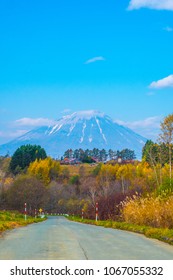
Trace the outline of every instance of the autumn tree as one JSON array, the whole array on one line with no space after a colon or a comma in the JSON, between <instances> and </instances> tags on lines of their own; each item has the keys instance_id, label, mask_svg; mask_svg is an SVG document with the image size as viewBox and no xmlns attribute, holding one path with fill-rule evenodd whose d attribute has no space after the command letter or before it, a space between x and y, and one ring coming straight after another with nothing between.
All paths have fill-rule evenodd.
<instances>
[{"instance_id":1,"label":"autumn tree","mask_svg":"<svg viewBox=\"0 0 173 280\"><path fill-rule=\"evenodd\" d=\"M45 159L36 160L33 162L32 162L28 168L28 172L30 175L34 175L43 182L44 182L45 185L47 185L51 182L49 181L55 180L57 179L60 173L61 167L60 168L60 163L56 161L49 157Z\"/></svg>"},{"instance_id":2,"label":"autumn tree","mask_svg":"<svg viewBox=\"0 0 173 280\"><path fill-rule=\"evenodd\" d=\"M128 189L131 183L131 181L135 176L135 170L136 166L135 168L132 164L127 164L125 165L120 165L118 169L117 168L116 176L117 180L119 180L121 184L122 189L122 193L124 194L129 191L128 190Z\"/></svg>"},{"instance_id":3,"label":"autumn tree","mask_svg":"<svg viewBox=\"0 0 173 280\"><path fill-rule=\"evenodd\" d=\"M76 194L77 195L79 196L80 194L80 186L79 188L80 184L80 176L78 175L74 175L70 178L69 183L73 185L74 185Z\"/></svg>"},{"instance_id":4,"label":"autumn tree","mask_svg":"<svg viewBox=\"0 0 173 280\"><path fill-rule=\"evenodd\" d=\"M28 175L24 174L26 175L19 175L16 179L11 187L7 192L7 199L8 207L14 209L19 210L23 210L25 201L27 205L29 211L40 208L44 208L45 202L46 204L47 195L47 191L43 184L37 179L35 177Z\"/></svg>"},{"instance_id":5,"label":"autumn tree","mask_svg":"<svg viewBox=\"0 0 173 280\"><path fill-rule=\"evenodd\" d=\"M169 151L169 166L170 170L169 174L170 180L170 185L171 187L172 175L172 154L173 144L172 146L173 140L173 114L171 114L164 118L163 122L161 122L161 129L160 140L165 143L168 147Z\"/></svg>"}]
</instances>

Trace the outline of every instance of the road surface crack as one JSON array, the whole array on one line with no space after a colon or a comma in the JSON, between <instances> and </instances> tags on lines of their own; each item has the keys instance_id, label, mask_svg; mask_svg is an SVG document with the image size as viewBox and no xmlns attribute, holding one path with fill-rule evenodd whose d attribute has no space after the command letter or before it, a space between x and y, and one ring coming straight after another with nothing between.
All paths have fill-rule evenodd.
<instances>
[{"instance_id":1,"label":"road surface crack","mask_svg":"<svg viewBox=\"0 0 173 280\"><path fill-rule=\"evenodd\" d=\"M87 261L88 259L88 258L87 254L85 250L80 243L79 241L78 243L80 247L83 252L83 253L85 257Z\"/></svg>"}]
</instances>

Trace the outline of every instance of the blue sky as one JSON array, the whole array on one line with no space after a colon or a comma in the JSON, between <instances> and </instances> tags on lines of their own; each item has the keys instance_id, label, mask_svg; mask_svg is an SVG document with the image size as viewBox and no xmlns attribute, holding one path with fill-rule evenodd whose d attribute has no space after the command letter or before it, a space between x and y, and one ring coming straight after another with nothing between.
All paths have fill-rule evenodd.
<instances>
[{"instance_id":1,"label":"blue sky","mask_svg":"<svg viewBox=\"0 0 173 280\"><path fill-rule=\"evenodd\" d=\"M173 0L89 0L85 1L77 0L32 0L28 1L18 0L0 0L0 144L8 141L39 125L47 124L65 114L80 110L86 110L95 109L106 113L116 121L129 127L148 138L156 139L158 134L160 121L167 115L173 113Z\"/></svg>"}]
</instances>

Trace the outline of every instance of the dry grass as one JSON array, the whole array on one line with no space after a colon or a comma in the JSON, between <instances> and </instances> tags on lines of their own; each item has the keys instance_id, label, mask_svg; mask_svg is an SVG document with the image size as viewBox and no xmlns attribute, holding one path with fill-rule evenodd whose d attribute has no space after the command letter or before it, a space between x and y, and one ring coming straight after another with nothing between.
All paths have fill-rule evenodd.
<instances>
[{"instance_id":1,"label":"dry grass","mask_svg":"<svg viewBox=\"0 0 173 280\"><path fill-rule=\"evenodd\" d=\"M28 224L39 222L44 220L43 219L30 217L28 215L26 222L23 215L17 212L5 211L0 211L0 233L6 230L12 229L21 226L26 226Z\"/></svg>"},{"instance_id":2,"label":"dry grass","mask_svg":"<svg viewBox=\"0 0 173 280\"><path fill-rule=\"evenodd\" d=\"M131 199L126 200L123 204L122 214L123 216L124 221L128 223L133 223L139 225L144 225L153 227L158 228L173 228L173 196L168 196L170 197L165 198L161 196L156 197L152 196L150 198L149 194L148 196L144 198L137 196L135 196Z\"/></svg>"},{"instance_id":3,"label":"dry grass","mask_svg":"<svg viewBox=\"0 0 173 280\"><path fill-rule=\"evenodd\" d=\"M73 176L80 173L80 169L83 168L85 175L87 175L91 174L91 173L96 166L97 165L85 164L81 164L79 165L64 165L60 166L63 168L67 168L69 170L70 174L70 176Z\"/></svg>"}]
</instances>

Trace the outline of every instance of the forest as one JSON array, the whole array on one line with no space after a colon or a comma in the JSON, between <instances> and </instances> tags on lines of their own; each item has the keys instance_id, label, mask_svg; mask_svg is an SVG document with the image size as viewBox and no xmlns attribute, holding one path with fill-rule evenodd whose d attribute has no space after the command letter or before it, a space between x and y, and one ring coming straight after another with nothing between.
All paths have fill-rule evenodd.
<instances>
[{"instance_id":1,"label":"forest","mask_svg":"<svg viewBox=\"0 0 173 280\"><path fill-rule=\"evenodd\" d=\"M65 152L63 157L61 158L63 159L67 158L68 159L75 159L81 162L86 163L101 162L105 162L109 160L114 160L120 158L123 160L134 160L136 157L135 153L133 150L127 149L127 148L120 151L119 150L115 151L111 149L110 148L107 152L105 149L100 150L96 148L95 148L91 150L87 149L86 150L80 149L74 149L76 150L69 149L66 151Z\"/></svg>"},{"instance_id":2,"label":"forest","mask_svg":"<svg viewBox=\"0 0 173 280\"><path fill-rule=\"evenodd\" d=\"M173 228L173 175L172 168L173 152L173 115L169 115L163 119L161 126L161 134L156 144L150 140L147 141L143 149L141 161L133 159L133 162L129 163L123 162L119 163L113 158L105 162L89 163L82 163L74 165L62 165L60 161L47 156L43 148L36 145L30 145L22 146L16 150L12 157L0 157L0 210L13 210L24 211L24 203L27 203L27 210L30 215L34 215L35 209L39 210L41 208L47 213L60 214L65 213L71 215L83 216L89 219L94 219L96 203L98 203L98 216L100 220L104 220L123 221L140 225L146 225L161 228Z\"/></svg>"}]
</instances>

